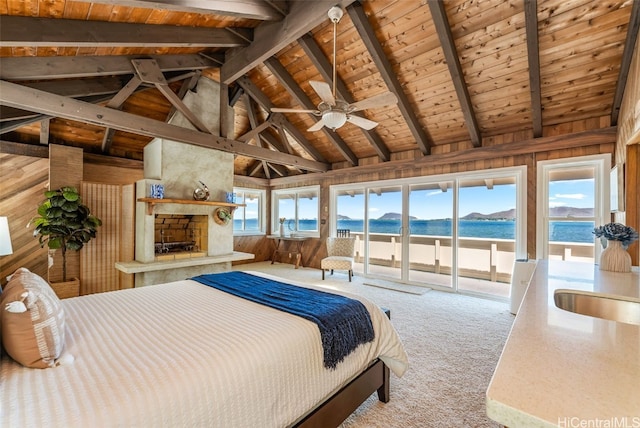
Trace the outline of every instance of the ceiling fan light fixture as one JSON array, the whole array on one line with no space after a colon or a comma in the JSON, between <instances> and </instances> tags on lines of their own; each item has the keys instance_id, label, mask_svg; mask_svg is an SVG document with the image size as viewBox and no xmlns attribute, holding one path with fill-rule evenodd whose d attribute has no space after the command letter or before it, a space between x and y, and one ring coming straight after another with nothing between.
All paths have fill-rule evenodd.
<instances>
[{"instance_id":1,"label":"ceiling fan light fixture","mask_svg":"<svg viewBox=\"0 0 640 428\"><path fill-rule=\"evenodd\" d=\"M347 119L346 115L344 112L333 110L329 110L324 112L322 116L322 120L327 127L333 130L335 130L339 128L345 124Z\"/></svg>"}]
</instances>

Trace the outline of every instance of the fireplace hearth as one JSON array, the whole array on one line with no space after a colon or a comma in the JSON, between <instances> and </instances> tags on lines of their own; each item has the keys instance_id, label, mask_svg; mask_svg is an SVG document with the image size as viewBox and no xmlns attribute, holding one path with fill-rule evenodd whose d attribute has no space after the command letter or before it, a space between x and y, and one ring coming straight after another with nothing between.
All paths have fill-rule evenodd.
<instances>
[{"instance_id":1,"label":"fireplace hearth","mask_svg":"<svg viewBox=\"0 0 640 428\"><path fill-rule=\"evenodd\" d=\"M207 254L208 216L204 215L164 214L156 214L154 224L154 252L156 260L167 260L196 257L203 257Z\"/></svg>"}]
</instances>

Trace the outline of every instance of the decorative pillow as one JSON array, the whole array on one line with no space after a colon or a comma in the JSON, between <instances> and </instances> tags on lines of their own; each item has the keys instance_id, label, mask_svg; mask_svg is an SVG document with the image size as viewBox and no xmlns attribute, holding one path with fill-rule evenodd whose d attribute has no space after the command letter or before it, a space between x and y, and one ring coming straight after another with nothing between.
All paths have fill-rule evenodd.
<instances>
[{"instance_id":1,"label":"decorative pillow","mask_svg":"<svg viewBox=\"0 0 640 428\"><path fill-rule=\"evenodd\" d=\"M2 341L6 352L15 360L24 366L36 368L46 368L56 366L56 359L60 357L64 345L65 327L65 320L63 308L59 299L48 283L44 279L25 268L19 268L11 277L0 297L0 321L2 332Z\"/></svg>"}]
</instances>

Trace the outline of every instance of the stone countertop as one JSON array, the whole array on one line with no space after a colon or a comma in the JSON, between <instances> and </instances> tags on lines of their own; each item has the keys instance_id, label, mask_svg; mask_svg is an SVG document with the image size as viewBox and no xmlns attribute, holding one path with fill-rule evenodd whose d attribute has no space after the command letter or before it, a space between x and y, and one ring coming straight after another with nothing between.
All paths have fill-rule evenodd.
<instances>
[{"instance_id":1,"label":"stone countertop","mask_svg":"<svg viewBox=\"0 0 640 428\"><path fill-rule=\"evenodd\" d=\"M565 427L600 426L640 427L640 326L616 322L577 314L557 308L554 302L554 290L559 289L573 289L638 298L640 294L640 275L636 266L631 273L619 273L600 271L597 266L583 263L539 260L486 394L487 413L490 418L507 427Z\"/></svg>"}]
</instances>

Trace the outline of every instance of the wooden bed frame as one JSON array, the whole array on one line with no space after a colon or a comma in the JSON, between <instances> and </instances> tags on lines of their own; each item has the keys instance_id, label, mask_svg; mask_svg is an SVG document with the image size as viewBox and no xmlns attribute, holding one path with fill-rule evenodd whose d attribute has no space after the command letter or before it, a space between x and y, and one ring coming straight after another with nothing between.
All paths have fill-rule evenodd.
<instances>
[{"instance_id":1,"label":"wooden bed frame","mask_svg":"<svg viewBox=\"0 0 640 428\"><path fill-rule=\"evenodd\" d=\"M340 390L320 405L302 420L293 426L303 428L318 428L337 427L365 401L372 393L377 391L378 397L381 402L387 403L389 399L390 377L390 370L382 361L378 359L361 374Z\"/></svg>"},{"instance_id":2,"label":"wooden bed frame","mask_svg":"<svg viewBox=\"0 0 640 428\"><path fill-rule=\"evenodd\" d=\"M318 428L337 427L363 403L373 392L377 392L378 398L382 403L387 403L390 398L390 370L381 360L376 359L365 371L321 404L303 419L293 426L303 428ZM390 309L386 308L381 308L390 320L391 315Z\"/></svg>"}]
</instances>

